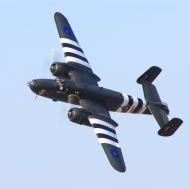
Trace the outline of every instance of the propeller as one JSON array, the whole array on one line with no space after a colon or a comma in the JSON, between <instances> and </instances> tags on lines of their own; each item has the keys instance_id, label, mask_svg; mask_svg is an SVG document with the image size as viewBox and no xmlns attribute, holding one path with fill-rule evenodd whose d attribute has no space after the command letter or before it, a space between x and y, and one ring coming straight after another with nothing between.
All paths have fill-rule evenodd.
<instances>
[{"instance_id":1,"label":"propeller","mask_svg":"<svg viewBox=\"0 0 190 189\"><path fill-rule=\"evenodd\" d=\"M74 116L74 112L75 111L71 110L70 111L69 110L67 114L70 119Z\"/></svg>"},{"instance_id":2,"label":"propeller","mask_svg":"<svg viewBox=\"0 0 190 189\"><path fill-rule=\"evenodd\" d=\"M65 62L65 59L64 54L61 48L53 48L47 53L49 54L45 57L44 62L42 66L42 70L49 73L49 69L51 65L55 62ZM74 107L80 107L72 104L63 103L65 104L63 104L61 103L60 111L59 115L61 116L59 116L62 120L63 114L67 114L70 109ZM29 82L27 82L27 85L29 85ZM36 96L35 100L37 98Z\"/></svg>"},{"instance_id":3,"label":"propeller","mask_svg":"<svg viewBox=\"0 0 190 189\"><path fill-rule=\"evenodd\" d=\"M36 93L35 100L37 100L38 95Z\"/></svg>"},{"instance_id":4,"label":"propeller","mask_svg":"<svg viewBox=\"0 0 190 189\"><path fill-rule=\"evenodd\" d=\"M30 81L29 81L25 84L28 86L30 86ZM34 99L37 100L38 95L36 94Z\"/></svg>"},{"instance_id":5,"label":"propeller","mask_svg":"<svg viewBox=\"0 0 190 189\"><path fill-rule=\"evenodd\" d=\"M61 48L52 48L45 59L43 64L42 67L43 72L44 70L49 72L49 69L52 63L57 62L64 62L64 54Z\"/></svg>"},{"instance_id":6,"label":"propeller","mask_svg":"<svg viewBox=\"0 0 190 189\"><path fill-rule=\"evenodd\" d=\"M29 80L26 84L28 87L30 83L30 82Z\"/></svg>"}]
</instances>

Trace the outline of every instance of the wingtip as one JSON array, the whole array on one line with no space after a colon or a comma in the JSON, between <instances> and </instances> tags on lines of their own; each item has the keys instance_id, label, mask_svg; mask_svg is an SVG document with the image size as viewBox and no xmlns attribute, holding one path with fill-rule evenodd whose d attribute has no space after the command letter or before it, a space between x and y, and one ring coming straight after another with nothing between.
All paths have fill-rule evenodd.
<instances>
[{"instance_id":1,"label":"wingtip","mask_svg":"<svg viewBox=\"0 0 190 189\"><path fill-rule=\"evenodd\" d=\"M125 172L126 170L126 168L124 160L122 153L121 148L115 147L112 145L103 143L102 146L103 147L109 161L111 165L116 171L121 172Z\"/></svg>"},{"instance_id":2,"label":"wingtip","mask_svg":"<svg viewBox=\"0 0 190 189\"><path fill-rule=\"evenodd\" d=\"M126 167L125 166L118 168L112 166L115 170L121 173L125 173L126 171Z\"/></svg>"},{"instance_id":3,"label":"wingtip","mask_svg":"<svg viewBox=\"0 0 190 189\"><path fill-rule=\"evenodd\" d=\"M126 166L123 158L122 153L121 153L119 158L121 159L116 162L113 161L109 159L110 161L111 166L117 171L121 173L127 172L126 171Z\"/></svg>"},{"instance_id":4,"label":"wingtip","mask_svg":"<svg viewBox=\"0 0 190 189\"><path fill-rule=\"evenodd\" d=\"M61 17L67 20L67 19L63 14L59 12L55 12L54 15L55 20L57 18L61 18Z\"/></svg>"},{"instance_id":5,"label":"wingtip","mask_svg":"<svg viewBox=\"0 0 190 189\"><path fill-rule=\"evenodd\" d=\"M159 71L160 72L163 70L159 67L157 66L153 66L151 67L150 68L150 69Z\"/></svg>"}]
</instances>

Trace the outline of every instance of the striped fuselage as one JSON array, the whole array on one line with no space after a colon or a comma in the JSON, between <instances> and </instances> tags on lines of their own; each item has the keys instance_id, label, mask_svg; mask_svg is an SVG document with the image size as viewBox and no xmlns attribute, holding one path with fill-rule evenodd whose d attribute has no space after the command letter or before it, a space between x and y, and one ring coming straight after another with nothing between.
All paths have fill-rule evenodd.
<instances>
[{"instance_id":1,"label":"striped fuselage","mask_svg":"<svg viewBox=\"0 0 190 189\"><path fill-rule=\"evenodd\" d=\"M79 98L77 99L89 99L101 104L105 107L106 110L110 111L128 113L129 113L150 114L152 114L151 113L148 108L146 102L140 98L134 97L130 95L129 95L101 87L92 85L85 85L84 87L76 88L72 86L72 91L71 88L68 83L67 86L67 90L66 88L67 93L59 91L54 91L43 93L38 94L40 95L58 101L62 101L67 103L71 103L72 102L68 102L68 97L73 94ZM80 104L80 100L77 104L78 105ZM73 91L75 91L75 95L74 93Z\"/></svg>"},{"instance_id":2,"label":"striped fuselage","mask_svg":"<svg viewBox=\"0 0 190 189\"><path fill-rule=\"evenodd\" d=\"M124 93L122 93L123 98L123 102L116 111L119 112L128 113L126 112L131 113L147 114L151 114L151 113L148 108L147 105L147 104L143 99L131 96Z\"/></svg>"}]
</instances>

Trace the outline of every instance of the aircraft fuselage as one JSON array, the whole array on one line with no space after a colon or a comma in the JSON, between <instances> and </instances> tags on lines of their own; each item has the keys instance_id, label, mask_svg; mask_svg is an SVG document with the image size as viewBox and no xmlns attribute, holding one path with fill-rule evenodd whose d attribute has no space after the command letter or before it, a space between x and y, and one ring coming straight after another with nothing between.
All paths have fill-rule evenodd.
<instances>
[{"instance_id":1,"label":"aircraft fuselage","mask_svg":"<svg viewBox=\"0 0 190 189\"><path fill-rule=\"evenodd\" d=\"M105 109L109 111L127 112L132 113L151 114L149 110L145 101L139 98L134 97L126 94L115 91L101 87L88 84L78 87L71 80L63 79L37 79L30 82L29 85L32 91L38 95L41 96L51 99L54 101L60 101L77 105L81 104L78 102L82 99L90 99L104 105Z\"/></svg>"}]
</instances>

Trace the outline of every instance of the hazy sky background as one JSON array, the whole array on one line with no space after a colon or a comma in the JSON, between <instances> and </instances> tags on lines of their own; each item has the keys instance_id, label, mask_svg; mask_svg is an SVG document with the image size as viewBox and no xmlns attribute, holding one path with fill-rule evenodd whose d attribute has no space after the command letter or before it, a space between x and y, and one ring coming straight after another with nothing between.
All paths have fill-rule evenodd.
<instances>
[{"instance_id":1,"label":"hazy sky background","mask_svg":"<svg viewBox=\"0 0 190 189\"><path fill-rule=\"evenodd\" d=\"M0 151L0 189L89 189L102 188L161 189L190 189L190 118L189 114L190 98L189 72L190 66L190 1L178 0L98 0L94 1L80 0L45 0L41 1L7 0L0 0L0 50L1 54L0 69L1 88ZM155 82L158 88L163 101L167 102L171 111L170 117L178 116L184 120L184 124L172 138L162 138L156 134L159 128L152 116L136 115L113 113L112 118L121 125L117 129L118 136L123 152L128 172L122 174L113 170L108 161L91 128L82 127L69 122L66 113L68 106L59 102L53 102L47 99L39 97L34 101L35 96L26 85L26 82L35 78L53 78L49 70L49 66L52 62L51 52L61 48L53 16L56 11L62 12L68 19L95 73L102 78L101 85L105 87L124 92L134 96L143 97L142 87L136 83L136 78L152 65L158 65L164 70Z\"/></svg>"}]
</instances>

